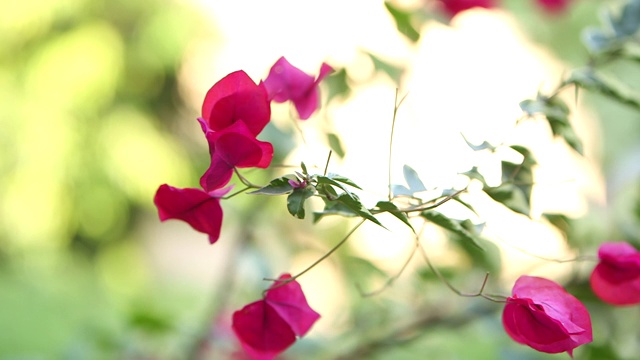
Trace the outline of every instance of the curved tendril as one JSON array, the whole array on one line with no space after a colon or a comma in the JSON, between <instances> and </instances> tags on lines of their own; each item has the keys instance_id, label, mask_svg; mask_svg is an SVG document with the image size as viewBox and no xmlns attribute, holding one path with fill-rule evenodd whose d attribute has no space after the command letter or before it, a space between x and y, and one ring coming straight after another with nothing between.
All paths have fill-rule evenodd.
<instances>
[{"instance_id":1,"label":"curved tendril","mask_svg":"<svg viewBox=\"0 0 640 360\"><path fill-rule=\"evenodd\" d=\"M270 278L263 278L263 280L268 281L273 281L278 283L269 289L263 290L263 296L268 291L285 285L295 280L309 271L332 254L344 244L350 237L350 236L367 220L363 219L346 234L345 237L326 253L313 263L305 269L293 276L287 279L283 280L276 279Z\"/></svg>"},{"instance_id":2,"label":"curved tendril","mask_svg":"<svg viewBox=\"0 0 640 360\"><path fill-rule=\"evenodd\" d=\"M419 243L417 241L415 246L406 260L400 269L397 274L387 279L386 283L381 287L373 291L368 292L364 292L360 286L356 284L357 289L362 297L369 297L377 295L381 293L388 288L392 286L395 281L399 278L406 268L410 262L417 251Z\"/></svg>"}]
</instances>

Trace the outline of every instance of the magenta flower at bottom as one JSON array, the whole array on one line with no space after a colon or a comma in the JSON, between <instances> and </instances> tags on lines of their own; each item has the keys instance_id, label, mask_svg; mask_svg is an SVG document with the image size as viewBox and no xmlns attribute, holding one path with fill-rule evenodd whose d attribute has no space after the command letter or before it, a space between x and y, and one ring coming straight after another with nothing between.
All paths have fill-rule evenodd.
<instances>
[{"instance_id":1,"label":"magenta flower at bottom","mask_svg":"<svg viewBox=\"0 0 640 360\"><path fill-rule=\"evenodd\" d=\"M264 298L247 305L233 314L232 327L243 348L254 360L270 360L280 353L284 351L294 343L297 337L303 337L315 322L319 319L320 315L309 306L300 285L295 280L280 286L281 281L276 282L266 293ZM283 274L278 280L285 280L291 278L290 274Z\"/></svg>"},{"instance_id":2,"label":"magenta flower at bottom","mask_svg":"<svg viewBox=\"0 0 640 360\"><path fill-rule=\"evenodd\" d=\"M601 245L599 249L598 254L600 261L594 269L590 278L591 287L595 294L601 299L609 304L618 305L631 305L640 303L640 252L628 243L622 242L609 242Z\"/></svg>"},{"instance_id":3,"label":"magenta flower at bottom","mask_svg":"<svg viewBox=\"0 0 640 360\"><path fill-rule=\"evenodd\" d=\"M512 296L508 298L503 313L503 325L508 335L517 342L531 347L536 350L547 353L555 353L566 352L572 356L573 349L581 345L592 341L592 327L589 313L584 305L562 287L553 281L539 277L521 276L516 282L512 291Z\"/></svg>"},{"instance_id":4,"label":"magenta flower at bottom","mask_svg":"<svg viewBox=\"0 0 640 360\"><path fill-rule=\"evenodd\" d=\"M227 193L231 189L225 189L209 192L204 191L196 188L186 188L182 189L163 184L158 189L154 198L154 202L158 210L160 220L163 221L170 219L178 219L186 222L195 230L209 235L209 241L212 245L219 239L223 216L223 212L220 203L220 197Z\"/></svg>"}]
</instances>

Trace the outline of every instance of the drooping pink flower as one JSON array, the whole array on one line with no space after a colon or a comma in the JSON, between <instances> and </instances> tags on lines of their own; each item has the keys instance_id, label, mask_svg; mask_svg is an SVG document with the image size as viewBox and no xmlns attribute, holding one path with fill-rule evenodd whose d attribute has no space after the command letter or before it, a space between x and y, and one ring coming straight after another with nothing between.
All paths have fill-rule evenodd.
<instances>
[{"instance_id":1,"label":"drooping pink flower","mask_svg":"<svg viewBox=\"0 0 640 360\"><path fill-rule=\"evenodd\" d=\"M557 14L561 13L566 10L571 0L536 0L539 6L546 12L552 14Z\"/></svg>"},{"instance_id":2,"label":"drooping pink flower","mask_svg":"<svg viewBox=\"0 0 640 360\"><path fill-rule=\"evenodd\" d=\"M512 339L519 343L527 345L536 350L547 353L555 353L566 352L572 356L573 349L581 345L592 341L592 330L590 316L585 306L562 287L553 281L539 277L521 276L516 282L512 291L512 296L507 299L502 318L505 330Z\"/></svg>"},{"instance_id":3,"label":"drooping pink flower","mask_svg":"<svg viewBox=\"0 0 640 360\"><path fill-rule=\"evenodd\" d=\"M304 336L315 322L321 316L309 306L300 285L294 280L281 286L282 281L292 277L288 274L284 274L267 291L264 298L247 305L233 314L232 327L244 350L256 360L270 360L293 344L296 338Z\"/></svg>"},{"instance_id":4,"label":"drooping pink flower","mask_svg":"<svg viewBox=\"0 0 640 360\"><path fill-rule=\"evenodd\" d=\"M476 7L487 8L492 8L497 6L497 0L440 0L440 2L447 13L452 17L463 11L471 9Z\"/></svg>"},{"instance_id":5,"label":"drooping pink flower","mask_svg":"<svg viewBox=\"0 0 640 360\"><path fill-rule=\"evenodd\" d=\"M325 63L322 64L316 79L290 64L283 56L272 67L264 83L270 98L268 99L281 103L291 99L298 113L300 119L304 120L309 118L312 114L320 105L319 82L334 70Z\"/></svg>"},{"instance_id":6,"label":"drooping pink flower","mask_svg":"<svg viewBox=\"0 0 640 360\"><path fill-rule=\"evenodd\" d=\"M186 188L182 189L163 184L158 189L154 198L154 203L157 207L160 220L178 219L186 222L195 230L209 235L209 242L212 244L218 240L222 223L223 213L220 203L220 198L231 189L225 189L208 192L195 188Z\"/></svg>"},{"instance_id":7,"label":"drooping pink flower","mask_svg":"<svg viewBox=\"0 0 640 360\"><path fill-rule=\"evenodd\" d=\"M243 122L237 122L222 131L211 131L206 133L211 159L210 166L201 178L200 183L203 189L210 191L224 187L230 180L233 175L233 168L245 168L250 167L267 168L273 157L273 147L271 143L257 140Z\"/></svg>"},{"instance_id":8,"label":"drooping pink flower","mask_svg":"<svg viewBox=\"0 0 640 360\"><path fill-rule=\"evenodd\" d=\"M270 120L271 111L266 89L263 84L256 85L244 71L236 71L226 76L211 87L205 97L202 107L202 116L199 120L205 133L209 131L221 131L238 121L243 121L254 137L260 133Z\"/></svg>"},{"instance_id":9,"label":"drooping pink flower","mask_svg":"<svg viewBox=\"0 0 640 360\"><path fill-rule=\"evenodd\" d=\"M609 242L601 245L599 249L598 254L600 261L593 270L590 279L591 286L595 294L601 299L609 304L618 305L631 305L640 303L640 252L628 243L622 242Z\"/></svg>"}]
</instances>

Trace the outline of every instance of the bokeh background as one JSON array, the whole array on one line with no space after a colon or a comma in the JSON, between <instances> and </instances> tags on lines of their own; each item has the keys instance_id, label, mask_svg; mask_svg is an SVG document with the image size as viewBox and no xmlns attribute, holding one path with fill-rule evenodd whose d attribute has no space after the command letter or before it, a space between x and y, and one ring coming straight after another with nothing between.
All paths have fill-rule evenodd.
<instances>
[{"instance_id":1,"label":"bokeh background","mask_svg":"<svg viewBox=\"0 0 640 360\"><path fill-rule=\"evenodd\" d=\"M308 73L317 72L323 60L340 70L322 84L323 107L311 120L296 123L288 104L273 106L273 120L262 136L276 146L275 164L298 164L301 160L320 173L328 152L327 134L339 134L345 156L334 156L330 169L354 180L365 189L363 200L386 198L388 145L396 88L407 97L398 113L392 161L392 182L402 183L402 164L413 166L429 189L459 186L461 173L478 164L489 179L499 179L499 159L471 152L460 133L473 143L521 143L533 149L539 162L531 220L477 198L487 239L488 254L476 260L436 228L426 228L423 241L437 267L463 291L477 291L486 271L491 271L489 290L507 295L514 280L523 273L544 275L563 282L588 305L594 320L594 343L576 351L576 359L634 359L639 351L638 308L611 309L592 297L586 281L593 262L552 262L595 253L598 243L611 240L640 241L640 120L637 111L595 94L581 93L571 119L585 144L585 157L578 156L539 123L516 128L515 121L522 115L517 103L555 85L572 68L586 64L589 57L580 39L584 27L599 26L598 8L619 5L619 1L574 0L565 13L547 14L532 1L505 0L499 9L469 11L450 19L435 12L432 2L404 1L393 4L424 13L416 42L401 34L382 1L362 0L343 1L27 0L5 1L0 17L0 320L0 359L120 359L243 358L228 325L233 311L258 298L269 283L261 279L304 269L346 234L352 222L329 218L317 225L289 217L283 199L242 196L224 202L224 234L215 246L181 222L160 223L151 199L160 183L192 188L208 165L207 147L196 120L206 89L229 72L242 69L258 82L281 55ZM415 247L410 233L388 218L381 218L392 232L367 225L341 250L299 280L311 304L323 316L307 337L282 356L288 359L546 359L567 356L541 354L512 342L500 327L500 304L455 296L416 255L396 282L376 296L363 297L360 290L375 291L399 271ZM605 69L632 85L640 80L637 64L620 62ZM267 171L249 171L246 175L263 184L287 170L277 166ZM562 233L541 214L552 213L566 225Z\"/></svg>"}]
</instances>

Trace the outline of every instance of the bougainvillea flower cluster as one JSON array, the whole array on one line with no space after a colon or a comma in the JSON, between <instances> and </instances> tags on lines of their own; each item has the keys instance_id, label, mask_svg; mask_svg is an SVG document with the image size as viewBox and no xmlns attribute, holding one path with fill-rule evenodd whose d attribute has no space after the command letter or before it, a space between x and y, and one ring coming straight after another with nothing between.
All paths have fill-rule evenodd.
<instances>
[{"instance_id":1,"label":"bougainvillea flower cluster","mask_svg":"<svg viewBox=\"0 0 640 360\"><path fill-rule=\"evenodd\" d=\"M318 107L320 103L319 89L318 83L334 70L325 63L322 64L317 78L307 74L290 64L285 57L281 57L273 66L270 71L268 76L264 82L269 95L269 99L281 103L287 101L292 101L301 120L307 120Z\"/></svg>"},{"instance_id":2,"label":"bougainvillea flower cluster","mask_svg":"<svg viewBox=\"0 0 640 360\"><path fill-rule=\"evenodd\" d=\"M608 303L614 305L631 305L640 303L640 253L630 244L623 242L609 242L601 245L598 252L599 262L594 269L591 275L590 280L591 286L594 292L599 298Z\"/></svg>"},{"instance_id":3,"label":"bougainvillea flower cluster","mask_svg":"<svg viewBox=\"0 0 640 360\"><path fill-rule=\"evenodd\" d=\"M592 329L590 316L585 306L577 299L558 284L550 280L542 278L529 276L521 276L516 282L512 291L512 296L507 298L507 303L503 312L503 324L506 332L516 342L527 345L536 350L547 353L555 353L566 352L572 356L573 349L581 345L592 341Z\"/></svg>"},{"instance_id":4,"label":"bougainvillea flower cluster","mask_svg":"<svg viewBox=\"0 0 640 360\"><path fill-rule=\"evenodd\" d=\"M264 298L247 305L233 314L233 330L245 351L255 359L264 360L272 359L278 354L284 351L295 342L296 338L304 336L315 322L319 319L320 315L309 306L300 285L294 280L284 281L292 278L289 274L283 274L266 292Z\"/></svg>"},{"instance_id":5,"label":"bougainvillea flower cluster","mask_svg":"<svg viewBox=\"0 0 640 360\"><path fill-rule=\"evenodd\" d=\"M200 179L200 188L178 188L165 184L159 187L154 198L160 220L176 219L186 222L195 230L207 234L212 245L220 236L223 214L220 202L232 187L228 186L236 168L268 168L274 155L273 144L256 139L271 119L271 100L279 102L292 101L302 119L308 119L320 106L318 83L333 70L324 62L316 79L291 65L283 56L272 68L267 81L257 84L243 71L233 72L214 84L206 94L198 121L208 144L211 163ZM271 359L293 344L297 338L305 335L320 315L310 308L299 284L286 273L267 291L264 298L246 306L233 315L233 329L246 352L255 359Z\"/></svg>"}]
</instances>

